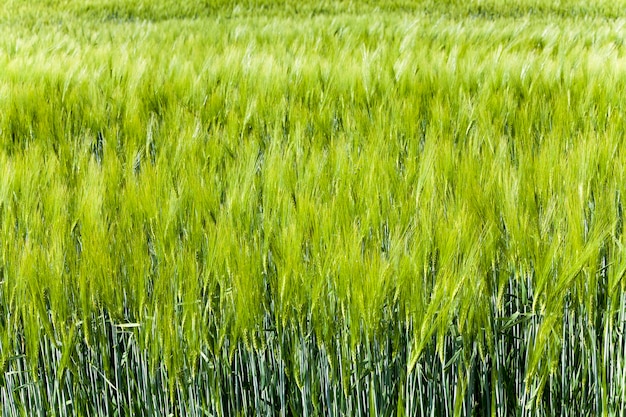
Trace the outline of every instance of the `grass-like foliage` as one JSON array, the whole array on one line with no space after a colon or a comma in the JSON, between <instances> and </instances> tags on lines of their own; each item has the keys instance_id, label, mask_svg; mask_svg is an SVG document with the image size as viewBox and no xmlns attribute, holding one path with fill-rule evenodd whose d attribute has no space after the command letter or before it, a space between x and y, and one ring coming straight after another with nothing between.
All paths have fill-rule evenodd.
<instances>
[{"instance_id":1,"label":"grass-like foliage","mask_svg":"<svg viewBox=\"0 0 626 417\"><path fill-rule=\"evenodd\" d=\"M359 416L470 415L483 416L626 415L626 239L623 214L626 191L626 75L624 2L473 1L365 2L109 0L9 1L0 6L0 409L3 415Z\"/></svg>"}]
</instances>

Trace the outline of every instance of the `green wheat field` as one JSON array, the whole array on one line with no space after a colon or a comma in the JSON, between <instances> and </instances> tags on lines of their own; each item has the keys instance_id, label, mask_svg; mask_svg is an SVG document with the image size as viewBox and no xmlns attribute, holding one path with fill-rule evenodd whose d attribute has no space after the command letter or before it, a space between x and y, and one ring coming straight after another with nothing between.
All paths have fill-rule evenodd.
<instances>
[{"instance_id":1,"label":"green wheat field","mask_svg":"<svg viewBox=\"0 0 626 417\"><path fill-rule=\"evenodd\" d=\"M626 48L626 1L540 0L351 0L4 0L0 8L0 416L626 416Z\"/></svg>"}]
</instances>

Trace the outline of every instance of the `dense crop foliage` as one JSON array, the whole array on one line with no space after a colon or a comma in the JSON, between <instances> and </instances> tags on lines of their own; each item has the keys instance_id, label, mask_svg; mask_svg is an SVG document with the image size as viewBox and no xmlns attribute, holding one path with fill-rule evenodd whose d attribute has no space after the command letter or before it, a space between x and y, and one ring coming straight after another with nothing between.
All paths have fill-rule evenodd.
<instances>
[{"instance_id":1,"label":"dense crop foliage","mask_svg":"<svg viewBox=\"0 0 626 417\"><path fill-rule=\"evenodd\" d=\"M626 190L626 65L622 3L566 1L553 5L544 0L452 2L325 2L97 1L10 1L0 5L0 400L2 415L602 415L623 415L626 411L626 240L623 213Z\"/></svg>"}]
</instances>

